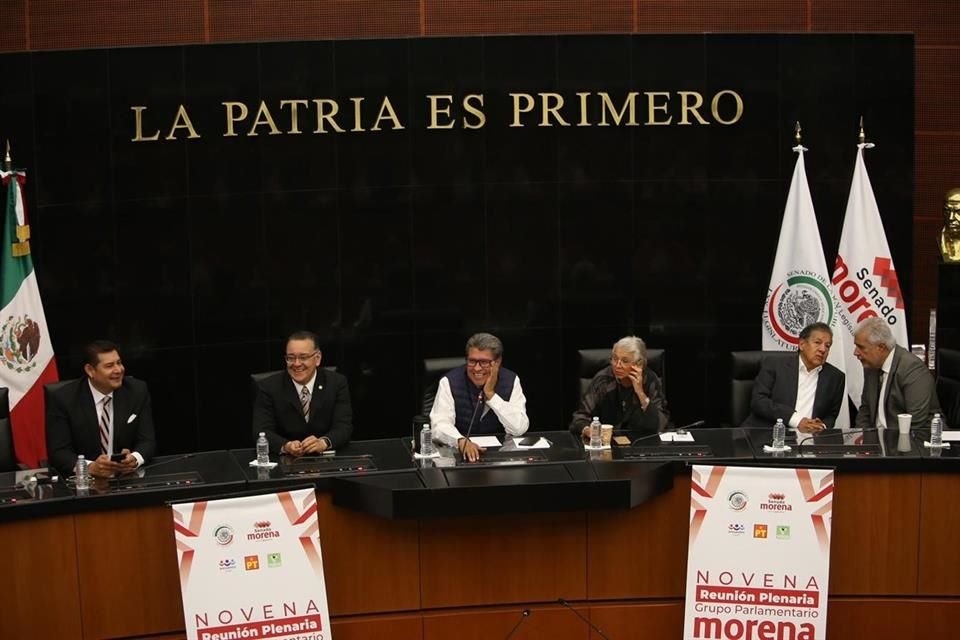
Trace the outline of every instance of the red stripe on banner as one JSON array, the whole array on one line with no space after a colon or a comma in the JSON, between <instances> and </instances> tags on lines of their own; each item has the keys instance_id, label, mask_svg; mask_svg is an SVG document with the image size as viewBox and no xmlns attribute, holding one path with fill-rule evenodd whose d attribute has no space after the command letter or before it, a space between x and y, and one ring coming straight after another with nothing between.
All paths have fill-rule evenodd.
<instances>
[{"instance_id":1,"label":"red stripe on banner","mask_svg":"<svg viewBox=\"0 0 960 640\"><path fill-rule=\"evenodd\" d=\"M315 545L315 538L305 537L301 537L300 541L305 554L310 562L317 576L323 575L323 566L321 558Z\"/></svg>"},{"instance_id":2,"label":"red stripe on banner","mask_svg":"<svg viewBox=\"0 0 960 640\"><path fill-rule=\"evenodd\" d=\"M184 526L180 522L175 522L174 527L175 531L180 534L189 537L198 537L198 533L195 532Z\"/></svg>"},{"instance_id":3,"label":"red stripe on banner","mask_svg":"<svg viewBox=\"0 0 960 640\"><path fill-rule=\"evenodd\" d=\"M694 492L704 497L710 498L714 497L698 484L692 482L691 488Z\"/></svg>"},{"instance_id":4,"label":"red stripe on banner","mask_svg":"<svg viewBox=\"0 0 960 640\"><path fill-rule=\"evenodd\" d=\"M208 502L206 501L201 501L193 504L189 525L190 530L196 535L199 535Z\"/></svg>"},{"instance_id":5,"label":"red stripe on banner","mask_svg":"<svg viewBox=\"0 0 960 640\"><path fill-rule=\"evenodd\" d=\"M180 568L180 577L182 590L186 588L191 570L194 551L190 550L184 552L181 559Z\"/></svg>"},{"instance_id":6,"label":"red stripe on banner","mask_svg":"<svg viewBox=\"0 0 960 640\"><path fill-rule=\"evenodd\" d=\"M317 509L317 505L314 503L294 522L291 524L296 525L300 525L305 521L312 515L316 513Z\"/></svg>"},{"instance_id":7,"label":"red stripe on banner","mask_svg":"<svg viewBox=\"0 0 960 640\"><path fill-rule=\"evenodd\" d=\"M289 492L281 492L276 494L276 496L280 503L287 517L290 524L294 524L299 515L299 511L293 501L293 499Z\"/></svg>"},{"instance_id":8,"label":"red stripe on banner","mask_svg":"<svg viewBox=\"0 0 960 640\"><path fill-rule=\"evenodd\" d=\"M808 499L807 502L815 502L820 500L833 492L834 487L832 485L825 488Z\"/></svg>"},{"instance_id":9,"label":"red stripe on banner","mask_svg":"<svg viewBox=\"0 0 960 640\"><path fill-rule=\"evenodd\" d=\"M10 411L10 418L17 461L33 469L40 466L40 461L47 458L45 435L45 411L43 385L59 381L55 358L52 358L32 387Z\"/></svg>"}]
</instances>

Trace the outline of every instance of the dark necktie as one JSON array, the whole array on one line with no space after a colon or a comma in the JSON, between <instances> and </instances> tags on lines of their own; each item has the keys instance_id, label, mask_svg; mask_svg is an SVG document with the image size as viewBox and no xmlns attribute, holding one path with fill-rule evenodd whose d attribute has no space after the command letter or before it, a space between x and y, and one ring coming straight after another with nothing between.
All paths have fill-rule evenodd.
<instances>
[{"instance_id":1,"label":"dark necktie","mask_svg":"<svg viewBox=\"0 0 960 640\"><path fill-rule=\"evenodd\" d=\"M100 433L101 453L105 454L109 453L110 433L110 424L111 398L108 396L103 399L102 404L102 409L100 419Z\"/></svg>"},{"instance_id":2,"label":"dark necktie","mask_svg":"<svg viewBox=\"0 0 960 640\"><path fill-rule=\"evenodd\" d=\"M305 386L304 386L300 395L300 399L301 403L303 416L305 421L309 423L309 415L311 396L310 390Z\"/></svg>"}]
</instances>

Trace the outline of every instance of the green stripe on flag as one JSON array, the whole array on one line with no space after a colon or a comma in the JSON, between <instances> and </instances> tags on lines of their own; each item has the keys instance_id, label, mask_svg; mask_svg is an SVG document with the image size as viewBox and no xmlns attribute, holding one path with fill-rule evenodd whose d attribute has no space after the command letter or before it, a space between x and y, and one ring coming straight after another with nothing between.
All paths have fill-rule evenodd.
<instances>
[{"instance_id":1,"label":"green stripe on flag","mask_svg":"<svg viewBox=\"0 0 960 640\"><path fill-rule=\"evenodd\" d=\"M7 194L3 230L0 251L0 309L5 308L14 298L22 283L33 270L32 258L30 254L15 258L12 253L12 244L17 241L16 228L17 224L16 211L16 204L18 196L17 179L15 173L8 176Z\"/></svg>"}]
</instances>

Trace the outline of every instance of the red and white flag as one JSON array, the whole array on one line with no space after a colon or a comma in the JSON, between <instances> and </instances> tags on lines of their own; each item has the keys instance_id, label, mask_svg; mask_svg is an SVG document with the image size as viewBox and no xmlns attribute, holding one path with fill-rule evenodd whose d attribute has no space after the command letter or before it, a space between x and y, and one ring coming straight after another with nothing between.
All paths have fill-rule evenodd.
<instances>
[{"instance_id":1,"label":"red and white flag","mask_svg":"<svg viewBox=\"0 0 960 640\"><path fill-rule=\"evenodd\" d=\"M876 200L863 158L863 149L875 146L870 143L859 143L839 247L832 278L833 291L839 302L840 329L849 348L845 349L847 389L851 399L859 408L862 393L863 377L862 366L853 354L854 333L858 324L869 317L881 317L886 320L897 343L909 349L904 301Z\"/></svg>"},{"instance_id":2,"label":"red and white flag","mask_svg":"<svg viewBox=\"0 0 960 640\"><path fill-rule=\"evenodd\" d=\"M7 194L6 206L0 252L0 384L9 389L10 414L17 460L34 468L46 457L43 385L58 380L58 375L30 251L30 232L23 192L26 175L21 171L0 171Z\"/></svg>"}]
</instances>

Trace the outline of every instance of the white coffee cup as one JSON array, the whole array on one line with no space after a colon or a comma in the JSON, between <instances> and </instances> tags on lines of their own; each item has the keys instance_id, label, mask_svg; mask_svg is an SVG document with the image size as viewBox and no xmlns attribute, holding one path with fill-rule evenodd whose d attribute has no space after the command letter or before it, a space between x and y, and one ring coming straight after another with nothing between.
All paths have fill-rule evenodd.
<instances>
[{"instance_id":1,"label":"white coffee cup","mask_svg":"<svg viewBox=\"0 0 960 640\"><path fill-rule=\"evenodd\" d=\"M897 415L898 421L899 434L909 434L911 426L912 420L912 414L902 413Z\"/></svg>"}]
</instances>

